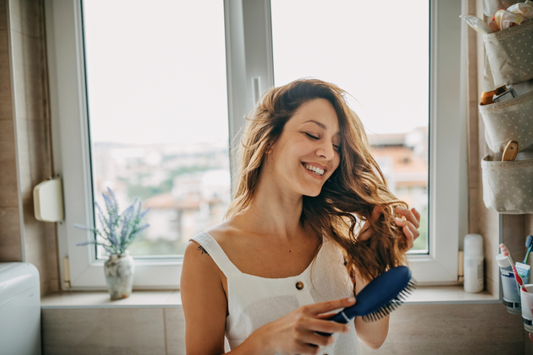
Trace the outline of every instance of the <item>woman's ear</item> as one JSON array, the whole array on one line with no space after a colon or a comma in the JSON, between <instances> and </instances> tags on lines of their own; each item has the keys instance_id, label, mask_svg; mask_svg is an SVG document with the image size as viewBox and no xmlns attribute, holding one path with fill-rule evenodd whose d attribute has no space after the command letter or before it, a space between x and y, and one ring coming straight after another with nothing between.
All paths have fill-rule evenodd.
<instances>
[{"instance_id":1,"label":"woman's ear","mask_svg":"<svg viewBox=\"0 0 533 355\"><path fill-rule=\"evenodd\" d=\"M273 150L272 150L271 146L269 146L266 151L265 153L267 154L271 154Z\"/></svg>"}]
</instances>

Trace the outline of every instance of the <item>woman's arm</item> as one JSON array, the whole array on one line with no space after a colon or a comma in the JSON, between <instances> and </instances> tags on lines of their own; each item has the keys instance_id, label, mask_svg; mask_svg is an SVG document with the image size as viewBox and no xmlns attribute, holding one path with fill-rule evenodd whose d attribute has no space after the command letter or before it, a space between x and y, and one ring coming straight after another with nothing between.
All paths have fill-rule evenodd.
<instances>
[{"instance_id":1,"label":"woman's arm","mask_svg":"<svg viewBox=\"0 0 533 355\"><path fill-rule=\"evenodd\" d=\"M355 325L358 337L368 346L374 349L379 349L387 337L389 324L389 315L377 321L369 322L364 322L361 317L355 317ZM418 230L420 226L420 215L414 207L410 210L397 207L397 213L404 216L405 220L395 218L395 222L402 230L407 242L407 251L413 247L414 242L420 234ZM364 281L356 274L356 286L355 291L357 295L368 283ZM360 237L363 240L371 237L370 232L363 226L363 231ZM373 218L378 218L381 214L380 207L375 207L373 213Z\"/></svg>"},{"instance_id":2,"label":"woman's arm","mask_svg":"<svg viewBox=\"0 0 533 355\"><path fill-rule=\"evenodd\" d=\"M210 256L200 249L198 244L190 242L185 250L181 281L181 292L185 321L186 354L191 355L212 355L224 353L224 341L227 307L226 297L220 276L218 268ZM328 333L349 332L347 325L320 319L322 314L353 305L354 299L341 299L299 307L287 315L256 330L240 345L229 353L236 355L243 354L266 355L272 355L276 353L287 354L317 354L320 348L309 345L314 344L321 346L329 345L334 341L333 337L326 337L318 335L316 331Z\"/></svg>"},{"instance_id":3,"label":"woman's arm","mask_svg":"<svg viewBox=\"0 0 533 355\"><path fill-rule=\"evenodd\" d=\"M388 334L389 324L389 315L379 320L370 322L364 322L362 317L355 317L355 326L358 338L367 346L373 349L379 349L385 340ZM356 284L355 291L357 295L368 283L356 275Z\"/></svg>"},{"instance_id":4,"label":"woman's arm","mask_svg":"<svg viewBox=\"0 0 533 355\"><path fill-rule=\"evenodd\" d=\"M184 312L185 322L186 354L224 354L224 349L225 322L227 309L226 297L218 271L218 268L210 256L194 242L189 242L185 250L181 279L180 283L182 303Z\"/></svg>"}]
</instances>

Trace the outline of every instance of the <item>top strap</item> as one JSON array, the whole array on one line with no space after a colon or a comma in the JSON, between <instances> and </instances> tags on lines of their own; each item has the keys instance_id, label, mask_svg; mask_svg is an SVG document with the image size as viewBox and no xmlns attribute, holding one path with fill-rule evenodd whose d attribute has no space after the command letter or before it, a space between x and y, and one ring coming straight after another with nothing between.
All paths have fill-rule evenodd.
<instances>
[{"instance_id":1,"label":"top strap","mask_svg":"<svg viewBox=\"0 0 533 355\"><path fill-rule=\"evenodd\" d=\"M223 250L214 238L210 234L203 232L196 236L191 239L199 244L204 248L227 278L229 278L241 274L240 270L232 263Z\"/></svg>"}]
</instances>

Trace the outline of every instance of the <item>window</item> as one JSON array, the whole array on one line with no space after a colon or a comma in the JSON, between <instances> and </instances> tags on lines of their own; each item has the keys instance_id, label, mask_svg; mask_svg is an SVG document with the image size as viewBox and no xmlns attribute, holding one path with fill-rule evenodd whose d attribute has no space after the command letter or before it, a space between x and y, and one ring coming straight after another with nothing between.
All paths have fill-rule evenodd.
<instances>
[{"instance_id":1,"label":"window","mask_svg":"<svg viewBox=\"0 0 533 355\"><path fill-rule=\"evenodd\" d=\"M426 212L426 237L417 242L417 254L410 255L411 267L418 282L455 283L457 279L457 247L466 216L459 194L463 182L456 173L452 177L446 172L464 169L461 150L466 146L451 141L448 137L462 137L462 123L459 107L459 60L460 38L459 23L460 3L419 0L420 15L407 24L397 19L403 6L394 7L375 23L365 22L360 14L374 13L368 1L287 1L157 2L142 0L133 2L71 1L60 2L46 1L47 29L56 170L63 178L66 212L66 220L58 228L61 257L69 256L71 284L75 290L105 288L102 253L98 249L75 247L88 236L73 227L73 223L94 224L93 200L108 186L117 192L124 208L136 195L152 205L152 226L131 249L136 259L135 288L178 288L183 245L192 235L217 223L229 201L231 153L227 143L239 137L245 115L265 90L303 76L313 76L336 83L356 97L351 103L364 122L375 150L374 154L396 194ZM369 117L389 118L391 107L399 112L397 121L372 121ZM358 55L356 48L368 52L375 48L373 56ZM415 117L412 123L397 125L406 116ZM404 90L408 81L415 89ZM128 134L121 133L126 124Z\"/></svg>"}]
</instances>

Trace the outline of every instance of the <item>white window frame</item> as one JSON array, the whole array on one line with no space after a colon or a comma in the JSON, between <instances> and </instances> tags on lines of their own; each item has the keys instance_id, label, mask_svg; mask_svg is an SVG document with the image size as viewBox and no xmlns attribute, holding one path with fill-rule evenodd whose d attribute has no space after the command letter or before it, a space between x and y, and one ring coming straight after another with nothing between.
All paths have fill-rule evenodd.
<instances>
[{"instance_id":1,"label":"white window frame","mask_svg":"<svg viewBox=\"0 0 533 355\"><path fill-rule=\"evenodd\" d=\"M74 246L91 236L74 228L74 223L92 225L93 217L89 151L86 92L81 20L81 4L79 0L45 0L53 142L55 171L63 177L65 221L58 225L59 253L60 260L69 257L70 290L106 290L102 261L95 260L95 248ZM463 195L466 190L466 122L460 111L460 44L461 28L458 17L461 13L461 0L443 1L430 0L431 13L430 134L430 249L428 255L409 255L410 266L416 279L422 284L456 284L459 236L466 234L467 202ZM240 135L245 122L244 115L251 110L256 97L274 85L270 7L270 0L224 0L225 16L229 130L231 142ZM169 259L136 259L134 289L179 289L182 258ZM64 265L60 263L61 275L64 279L65 272ZM236 172L232 170L232 183L235 183ZM456 137L460 137L461 144L457 144Z\"/></svg>"}]
</instances>

